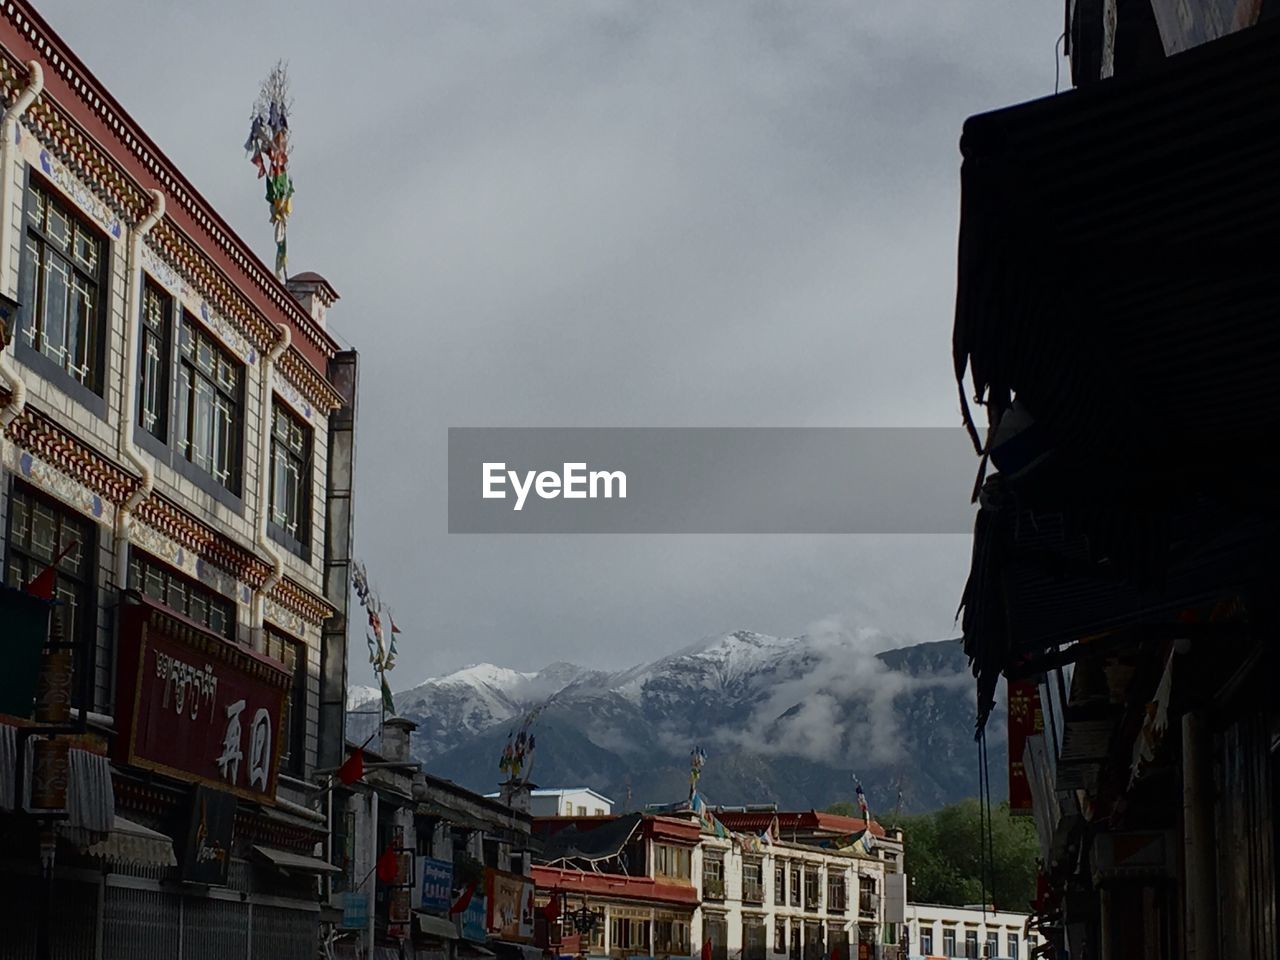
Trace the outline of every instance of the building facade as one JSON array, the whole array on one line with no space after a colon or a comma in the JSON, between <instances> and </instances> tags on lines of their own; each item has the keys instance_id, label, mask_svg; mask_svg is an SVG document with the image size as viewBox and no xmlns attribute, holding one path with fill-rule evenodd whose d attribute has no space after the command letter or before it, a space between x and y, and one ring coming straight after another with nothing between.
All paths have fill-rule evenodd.
<instances>
[{"instance_id":1,"label":"building facade","mask_svg":"<svg viewBox=\"0 0 1280 960\"><path fill-rule=\"evenodd\" d=\"M613 812L613 801L588 787L571 787L567 788L535 788L529 791L529 812L536 817L569 817L610 816ZM486 795L491 798L501 797L500 792Z\"/></svg>"},{"instance_id":2,"label":"building facade","mask_svg":"<svg viewBox=\"0 0 1280 960\"><path fill-rule=\"evenodd\" d=\"M0 945L0 956L26 956L41 927L41 856L55 856L58 955L86 957L243 955L310 958L317 944L328 829L328 809L313 772L334 762L342 742L357 360L325 327L336 291L315 273L282 284L236 235L30 6L18 1L0 9L0 79L5 105L0 161L0 293L4 348L0 355L0 500L6 611L30 607L21 590L52 564L54 601L15 645L33 644L38 662L0 707L0 899L28 920ZM57 808L69 813L53 833L47 816ZM19 758L35 756L29 778Z\"/></svg>"},{"instance_id":3,"label":"building facade","mask_svg":"<svg viewBox=\"0 0 1280 960\"><path fill-rule=\"evenodd\" d=\"M917 903L909 903L906 908L905 928L908 960L934 960L938 958L964 958L970 960L1028 960L1040 939L1028 930L1029 914L988 909Z\"/></svg>"},{"instance_id":4,"label":"building facade","mask_svg":"<svg viewBox=\"0 0 1280 960\"><path fill-rule=\"evenodd\" d=\"M694 874L700 879L700 907L695 925L695 943L710 942L715 960L806 960L896 957L905 881L901 835L856 818L816 812L738 811L721 809L713 813L723 832L704 826ZM856 841L868 832L872 839L865 849Z\"/></svg>"},{"instance_id":5,"label":"building facade","mask_svg":"<svg viewBox=\"0 0 1280 960\"><path fill-rule=\"evenodd\" d=\"M1266 450L1280 420L1274 316L1280 307L1280 277L1258 252L1280 243L1275 178L1280 70L1280 6L1207 0L1116 0L1065 4L1066 50L1077 90L971 117L964 123L954 367L975 451L977 513L972 564L963 597L964 644L977 680L978 732L997 709L1009 718L1011 805L1035 819L1042 864L1032 921L1049 957L1268 958L1280 955L1277 698L1275 500L1257 484L1274 470Z\"/></svg>"},{"instance_id":6,"label":"building facade","mask_svg":"<svg viewBox=\"0 0 1280 960\"><path fill-rule=\"evenodd\" d=\"M393 717L385 722L379 751L347 744L348 755L361 749L363 777L334 789L334 864L339 870L332 883L331 905L343 918L336 924L333 949L336 958L387 958L391 960L454 960L489 956L495 952L519 955L533 943L530 814L423 772L409 751L413 722ZM378 863L390 849L395 870L380 874Z\"/></svg>"},{"instance_id":7,"label":"building facade","mask_svg":"<svg viewBox=\"0 0 1280 960\"><path fill-rule=\"evenodd\" d=\"M691 956L698 896L693 867L701 832L696 821L691 818L633 813L615 817L537 818L534 828L543 845L533 871L540 913L546 920L539 945L559 954L610 958L643 957L666 958Z\"/></svg>"}]
</instances>

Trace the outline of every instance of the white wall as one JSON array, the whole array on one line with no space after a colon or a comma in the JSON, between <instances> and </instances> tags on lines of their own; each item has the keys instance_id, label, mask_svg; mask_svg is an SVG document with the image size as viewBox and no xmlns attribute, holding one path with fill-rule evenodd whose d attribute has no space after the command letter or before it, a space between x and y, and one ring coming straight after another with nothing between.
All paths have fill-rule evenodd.
<instances>
[{"instance_id":1,"label":"white wall","mask_svg":"<svg viewBox=\"0 0 1280 960\"><path fill-rule=\"evenodd\" d=\"M998 939L998 951L991 955L997 958L1013 958L1016 954L1017 960L1027 960L1032 946L1037 940L1028 941L1023 935L1027 915L1019 913L986 911L985 916L981 908L971 908L909 903L906 909L910 957L966 957L966 933L976 932L978 957L987 957L986 947L988 935L995 934ZM944 933L954 929L956 936L955 953L944 952ZM924 953L921 941L921 931L932 931L932 947L929 953ZM1011 948L1009 939L1012 935L1016 940L1016 947Z\"/></svg>"}]
</instances>

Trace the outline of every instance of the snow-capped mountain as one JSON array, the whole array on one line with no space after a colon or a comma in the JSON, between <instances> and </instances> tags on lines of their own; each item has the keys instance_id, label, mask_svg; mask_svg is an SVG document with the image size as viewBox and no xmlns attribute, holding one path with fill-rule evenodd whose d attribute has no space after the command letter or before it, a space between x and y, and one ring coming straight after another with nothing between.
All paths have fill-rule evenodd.
<instances>
[{"instance_id":1,"label":"snow-capped mountain","mask_svg":"<svg viewBox=\"0 0 1280 960\"><path fill-rule=\"evenodd\" d=\"M381 697L380 690L376 687L364 685L354 685L348 687L347 696L347 711L353 711L369 703L378 701Z\"/></svg>"},{"instance_id":2,"label":"snow-capped mountain","mask_svg":"<svg viewBox=\"0 0 1280 960\"><path fill-rule=\"evenodd\" d=\"M708 639L660 660L614 673L595 671L560 662L530 673L484 663L429 680L395 695L397 712L417 722L413 751L434 772L477 790L490 790L498 780L497 761L510 730L537 704L546 704L534 730L538 741L533 778L545 785L586 782L621 801L630 793L633 803L676 799L687 789L687 757L693 744L703 745L709 756L702 783L711 799L727 803L772 801L818 807L847 797L856 771L876 804L895 803L899 782L908 808L922 809L975 793L977 779L972 742L972 683L959 642L949 641L885 650L893 641L872 633L777 638L744 630ZM372 729L373 715L354 714L349 724L351 736ZM992 737L993 783L1001 782L998 738Z\"/></svg>"}]
</instances>

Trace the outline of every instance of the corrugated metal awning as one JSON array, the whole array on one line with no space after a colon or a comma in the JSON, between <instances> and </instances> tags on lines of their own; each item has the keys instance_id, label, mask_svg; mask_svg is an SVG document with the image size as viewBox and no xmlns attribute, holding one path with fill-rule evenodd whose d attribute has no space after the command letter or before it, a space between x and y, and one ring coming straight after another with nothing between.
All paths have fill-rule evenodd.
<instances>
[{"instance_id":1,"label":"corrugated metal awning","mask_svg":"<svg viewBox=\"0 0 1280 960\"><path fill-rule=\"evenodd\" d=\"M336 874L342 872L340 868L322 859L260 845L253 845L252 851L256 858L286 873L317 874Z\"/></svg>"},{"instance_id":2,"label":"corrugated metal awning","mask_svg":"<svg viewBox=\"0 0 1280 960\"><path fill-rule=\"evenodd\" d=\"M451 941L460 939L456 925L451 921L445 918L422 912L417 912L416 917L419 929L424 935L438 939Z\"/></svg>"}]
</instances>

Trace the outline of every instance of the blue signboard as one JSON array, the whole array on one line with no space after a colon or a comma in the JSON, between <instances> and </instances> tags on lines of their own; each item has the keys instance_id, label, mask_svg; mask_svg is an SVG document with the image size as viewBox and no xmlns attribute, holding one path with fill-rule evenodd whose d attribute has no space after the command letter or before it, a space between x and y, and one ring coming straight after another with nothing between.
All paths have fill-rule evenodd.
<instances>
[{"instance_id":1,"label":"blue signboard","mask_svg":"<svg viewBox=\"0 0 1280 960\"><path fill-rule=\"evenodd\" d=\"M343 896L343 913L341 925L342 929L365 929L368 925L368 892L356 891L348 891Z\"/></svg>"},{"instance_id":2,"label":"blue signboard","mask_svg":"<svg viewBox=\"0 0 1280 960\"><path fill-rule=\"evenodd\" d=\"M448 911L452 904L453 866L450 862L425 857L420 859L421 885L421 909L432 911Z\"/></svg>"},{"instance_id":3,"label":"blue signboard","mask_svg":"<svg viewBox=\"0 0 1280 960\"><path fill-rule=\"evenodd\" d=\"M468 941L482 943L487 940L487 918L486 897L476 894L472 899L461 915L461 932L462 938Z\"/></svg>"}]
</instances>

